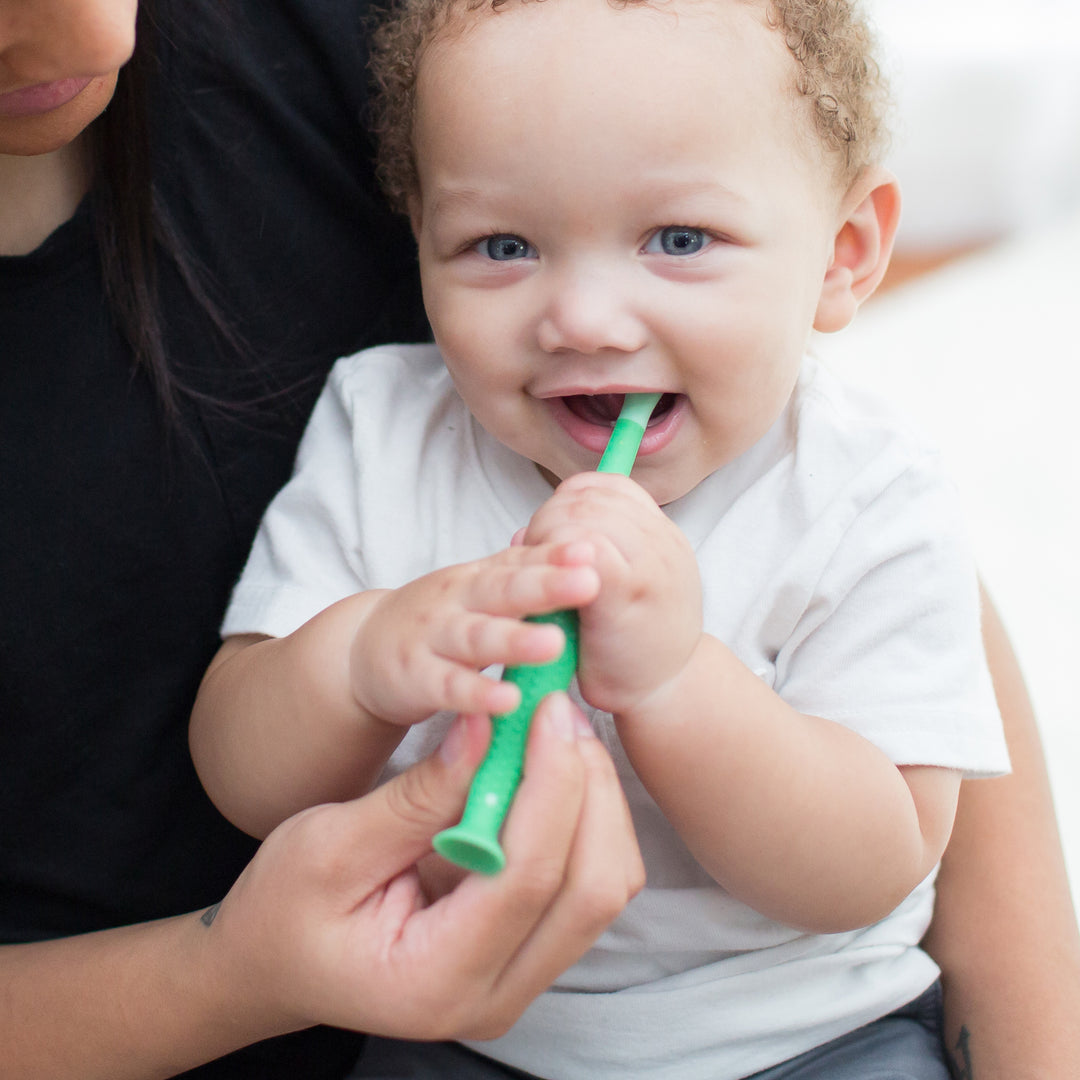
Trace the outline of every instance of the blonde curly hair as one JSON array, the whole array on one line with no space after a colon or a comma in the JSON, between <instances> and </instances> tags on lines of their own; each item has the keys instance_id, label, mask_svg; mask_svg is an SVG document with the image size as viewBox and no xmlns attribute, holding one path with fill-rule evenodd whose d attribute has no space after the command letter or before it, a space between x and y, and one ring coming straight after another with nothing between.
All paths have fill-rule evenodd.
<instances>
[{"instance_id":1,"label":"blonde curly hair","mask_svg":"<svg viewBox=\"0 0 1080 1080\"><path fill-rule=\"evenodd\" d=\"M769 25L782 35L796 63L794 91L811 104L817 137L835 159L840 182L848 182L865 166L880 160L887 146L888 85L874 56L874 39L857 0L739 0L764 5ZM372 33L371 72L376 86L372 101L372 128L377 140L377 174L386 194L397 209L406 210L409 197L419 189L412 142L417 76L425 50L459 15L485 10L496 11L510 3L531 0L394 0L394 5L380 16ZM607 0L615 7L642 6L664 0Z\"/></svg>"}]
</instances>

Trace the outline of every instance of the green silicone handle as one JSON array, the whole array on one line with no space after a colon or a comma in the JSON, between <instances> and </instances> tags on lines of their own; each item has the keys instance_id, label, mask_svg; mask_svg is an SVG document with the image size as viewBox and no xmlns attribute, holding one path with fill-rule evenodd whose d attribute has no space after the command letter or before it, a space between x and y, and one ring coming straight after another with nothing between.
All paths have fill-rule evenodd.
<instances>
[{"instance_id":1,"label":"green silicone handle","mask_svg":"<svg viewBox=\"0 0 1080 1080\"><path fill-rule=\"evenodd\" d=\"M439 833L433 840L435 851L459 866L486 874L493 874L504 868L505 858L497 838L521 778L525 749L532 717L541 700L552 691L568 689L576 670L577 652L577 612L559 611L550 614L530 617L529 621L554 623L562 627L567 642L561 656L549 664L507 667L503 680L515 683L521 691L521 702L514 711L492 718L492 739L486 756L474 777L463 817L457 826Z\"/></svg>"},{"instance_id":2,"label":"green silicone handle","mask_svg":"<svg viewBox=\"0 0 1080 1080\"><path fill-rule=\"evenodd\" d=\"M631 471L650 416L660 398L661 394L627 394L606 448L597 467L597 472L617 473L628 476Z\"/></svg>"},{"instance_id":3,"label":"green silicone handle","mask_svg":"<svg viewBox=\"0 0 1080 1080\"><path fill-rule=\"evenodd\" d=\"M505 857L497 838L521 778L526 745L532 717L541 700L551 692L568 689L576 670L578 646L578 620L576 611L559 611L548 614L529 617L529 621L554 623L563 629L566 641L562 655L548 664L507 667L502 679L515 683L521 691L521 702L514 711L492 718L492 737L488 752L474 777L460 824L437 834L432 843L437 853L465 869L491 875L505 867ZM661 396L657 394L628 394L597 471L630 474L649 416Z\"/></svg>"}]
</instances>

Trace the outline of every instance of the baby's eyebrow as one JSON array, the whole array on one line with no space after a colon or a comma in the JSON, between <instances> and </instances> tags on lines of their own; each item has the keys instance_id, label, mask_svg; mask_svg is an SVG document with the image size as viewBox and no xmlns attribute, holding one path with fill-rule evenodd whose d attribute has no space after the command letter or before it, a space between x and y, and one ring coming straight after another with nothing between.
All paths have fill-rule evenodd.
<instances>
[{"instance_id":1,"label":"baby's eyebrow","mask_svg":"<svg viewBox=\"0 0 1080 1080\"><path fill-rule=\"evenodd\" d=\"M490 194L475 187L465 187L457 188L441 185L435 191L431 200L429 210L432 215L451 214L455 212L466 212L477 208L482 204L486 205L490 203Z\"/></svg>"},{"instance_id":2,"label":"baby's eyebrow","mask_svg":"<svg viewBox=\"0 0 1080 1080\"><path fill-rule=\"evenodd\" d=\"M717 198L734 206L747 206L750 201L745 194L721 182L714 176L672 176L661 172L654 174L645 173L635 176L635 190L643 199L655 201L682 198Z\"/></svg>"},{"instance_id":3,"label":"baby's eyebrow","mask_svg":"<svg viewBox=\"0 0 1080 1080\"><path fill-rule=\"evenodd\" d=\"M714 177L671 177L661 173L654 176L638 174L634 179L633 201L651 202L681 198L697 198L706 197L719 198L735 207L748 205L749 201L744 194L719 182ZM440 183L433 193L429 206L431 215L473 211L482 205L485 210L498 209L501 193L496 189L481 189L471 185L458 187ZM511 198L517 193L511 190L508 194Z\"/></svg>"}]
</instances>

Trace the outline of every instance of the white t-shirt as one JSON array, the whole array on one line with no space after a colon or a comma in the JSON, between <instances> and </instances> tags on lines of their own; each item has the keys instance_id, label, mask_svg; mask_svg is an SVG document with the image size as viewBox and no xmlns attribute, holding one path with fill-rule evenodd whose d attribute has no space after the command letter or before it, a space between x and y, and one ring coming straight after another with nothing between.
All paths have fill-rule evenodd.
<instances>
[{"instance_id":1,"label":"white t-shirt","mask_svg":"<svg viewBox=\"0 0 1080 1080\"><path fill-rule=\"evenodd\" d=\"M789 406L761 441L665 510L694 544L702 574L706 628L796 709L847 725L883 749L895 763L949 766L974 777L1007 771L1007 754L981 645L976 577L963 537L954 492L939 474L936 454L880 406L858 397L808 358ZM549 1078L725 1080L766 1068L883 1015L920 994L938 971L917 945L932 915L932 875L881 923L850 933L814 936L766 918L729 896L701 869L635 776L607 714L586 710L612 754L626 790L647 869L648 885L584 958L533 1004L507 1035L474 1048L519 1068ZM392 346L339 361L311 419L292 479L269 508L227 614L222 633L288 634L325 607L357 590L399 586L435 568L487 555L503 547L552 491L535 466L493 439L466 411L433 346ZM450 718L440 715L412 728L390 762L388 774L403 769L439 744Z\"/></svg>"}]
</instances>

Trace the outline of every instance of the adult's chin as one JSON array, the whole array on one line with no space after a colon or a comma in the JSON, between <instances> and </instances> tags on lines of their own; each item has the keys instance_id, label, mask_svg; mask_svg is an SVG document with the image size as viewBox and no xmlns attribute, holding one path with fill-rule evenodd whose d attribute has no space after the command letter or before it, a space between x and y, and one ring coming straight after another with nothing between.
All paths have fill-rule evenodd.
<instances>
[{"instance_id":1,"label":"adult's chin","mask_svg":"<svg viewBox=\"0 0 1080 1080\"><path fill-rule=\"evenodd\" d=\"M14 115L5 115L0 97L0 154L18 156L34 156L54 152L74 141L95 120L103 113L114 95L118 73L113 72L91 78L73 97L60 104Z\"/></svg>"}]
</instances>

